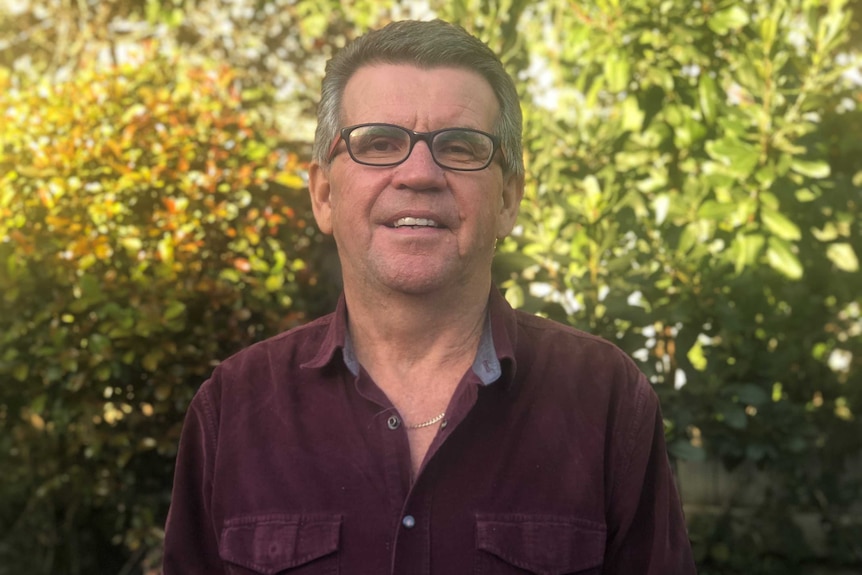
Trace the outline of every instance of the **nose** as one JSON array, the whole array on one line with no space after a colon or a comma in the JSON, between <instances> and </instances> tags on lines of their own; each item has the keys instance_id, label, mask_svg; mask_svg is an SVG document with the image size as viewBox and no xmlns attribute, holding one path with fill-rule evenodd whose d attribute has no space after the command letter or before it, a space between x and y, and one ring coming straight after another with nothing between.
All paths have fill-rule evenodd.
<instances>
[{"instance_id":1,"label":"nose","mask_svg":"<svg viewBox=\"0 0 862 575\"><path fill-rule=\"evenodd\" d=\"M424 190L441 188L445 185L444 170L434 160L428 143L424 141L417 141L406 160L394 168L393 183L397 188Z\"/></svg>"}]
</instances>

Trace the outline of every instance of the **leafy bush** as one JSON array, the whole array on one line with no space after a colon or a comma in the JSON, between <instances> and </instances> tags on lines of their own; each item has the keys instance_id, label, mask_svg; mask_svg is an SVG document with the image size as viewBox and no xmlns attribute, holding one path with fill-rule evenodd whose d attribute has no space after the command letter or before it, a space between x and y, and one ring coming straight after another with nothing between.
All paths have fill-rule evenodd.
<instances>
[{"instance_id":1,"label":"leafy bush","mask_svg":"<svg viewBox=\"0 0 862 575\"><path fill-rule=\"evenodd\" d=\"M720 459L730 469L756 470L763 491L753 497L746 483L717 510L690 509L690 531L703 575L808 574L814 562L859 570L862 559L859 513L862 437L862 313L859 288L862 99L860 45L844 0L782 0L774 3L605 0L585 4L524 0L459 0L430 6L483 37L501 56L522 87L529 187L517 235L501 244L495 272L512 303L610 338L638 359L662 398L671 455L680 460ZM0 563L17 572L91 572L100 551L99 572L128 572L160 534L180 413L214 360L262 336L330 309L337 284L318 276L334 265L331 246L310 233L298 158L305 158L322 59L361 31L391 19L427 15L420 3L263 0L255 4L103 1L104 10L32 0L31 7L0 24L0 64L16 71L0 78L0 236L0 394L0 463L5 473L0 496ZM188 69L160 60L133 70L94 73L91 58L139 50L142 39L151 38L228 67ZM274 124L300 141L294 157L274 145L263 126ZM60 86L15 84L31 70L76 78ZM797 522L802 513L822 528L819 550ZM277 86L278 99L257 86Z\"/></svg>"},{"instance_id":2,"label":"leafy bush","mask_svg":"<svg viewBox=\"0 0 862 575\"><path fill-rule=\"evenodd\" d=\"M0 563L31 574L117 572L128 550L142 553L158 539L166 508L180 423L189 399L212 368L211 362L269 334L307 320L308 313L328 304L324 285L313 302L305 289L318 281L305 262L317 245L308 218L301 164L295 154L279 148L244 98L236 72L225 66L192 66L158 57L154 54L144 63L100 72L88 67L66 82L16 84L8 73L0 86L0 110L3 114L0 153L0 452L4 479L0 493Z\"/></svg>"},{"instance_id":3,"label":"leafy bush","mask_svg":"<svg viewBox=\"0 0 862 575\"><path fill-rule=\"evenodd\" d=\"M844 471L862 451L862 327L858 254L862 253L859 193L860 62L846 51L850 17L844 3L795 0L757 5L744 2L703 3L635 1L575 7L544 3L527 7L520 36L526 55L510 46L532 105L526 109L526 142L531 178L518 235L502 247L497 273L513 303L613 339L638 359L662 398L671 455L686 459L720 458L728 468L757 465L770 484L756 508L740 517L736 497L714 518L700 516L691 531L702 573L795 573L817 559L793 521L799 513L814 513L829 535L822 553L836 565L862 563L859 523L848 523L850 505L859 500L862 476Z\"/></svg>"}]
</instances>

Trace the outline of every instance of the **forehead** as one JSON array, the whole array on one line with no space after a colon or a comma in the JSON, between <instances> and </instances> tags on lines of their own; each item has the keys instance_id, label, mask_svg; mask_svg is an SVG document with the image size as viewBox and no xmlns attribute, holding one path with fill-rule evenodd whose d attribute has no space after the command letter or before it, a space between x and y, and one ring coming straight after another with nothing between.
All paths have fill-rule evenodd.
<instances>
[{"instance_id":1,"label":"forehead","mask_svg":"<svg viewBox=\"0 0 862 575\"><path fill-rule=\"evenodd\" d=\"M438 67L426 69L406 64L375 64L361 67L353 74L345 87L342 102L342 116L343 126L369 122L383 122L392 123L416 130L431 130L447 127L470 127L492 132L499 113L499 103L489 82L478 73L463 68L451 67Z\"/></svg>"}]
</instances>

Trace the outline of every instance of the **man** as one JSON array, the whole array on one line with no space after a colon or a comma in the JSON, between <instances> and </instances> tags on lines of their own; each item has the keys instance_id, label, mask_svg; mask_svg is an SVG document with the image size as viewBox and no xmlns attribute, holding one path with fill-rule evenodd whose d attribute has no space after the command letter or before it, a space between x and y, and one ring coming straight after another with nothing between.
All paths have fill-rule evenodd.
<instances>
[{"instance_id":1,"label":"man","mask_svg":"<svg viewBox=\"0 0 862 575\"><path fill-rule=\"evenodd\" d=\"M387 574L548 573L677 575L694 573L690 547L666 455L656 395L631 360L611 344L562 325L512 310L491 283L491 264L496 242L513 230L524 185L520 138L521 118L515 87L494 54L483 44L456 26L437 22L399 22L363 36L336 55L326 68L309 184L315 217L322 232L334 235L342 265L344 291L335 313L255 345L220 364L190 406L181 442L165 543L165 575L311 573Z\"/></svg>"}]
</instances>

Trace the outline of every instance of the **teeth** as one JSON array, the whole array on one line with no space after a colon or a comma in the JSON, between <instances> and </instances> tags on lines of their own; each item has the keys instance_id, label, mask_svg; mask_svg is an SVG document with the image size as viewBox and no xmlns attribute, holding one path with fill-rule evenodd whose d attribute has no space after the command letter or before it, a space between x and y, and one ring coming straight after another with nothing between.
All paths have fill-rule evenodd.
<instances>
[{"instance_id":1,"label":"teeth","mask_svg":"<svg viewBox=\"0 0 862 575\"><path fill-rule=\"evenodd\" d=\"M438 224L434 221L429 219L421 218L408 217L404 217L399 219L394 223L394 227L410 226L433 227L438 227Z\"/></svg>"}]
</instances>

